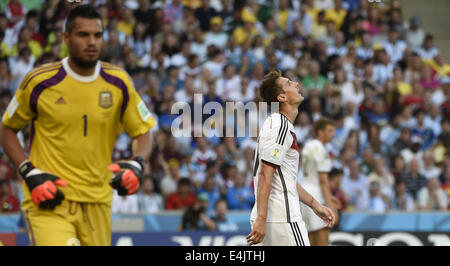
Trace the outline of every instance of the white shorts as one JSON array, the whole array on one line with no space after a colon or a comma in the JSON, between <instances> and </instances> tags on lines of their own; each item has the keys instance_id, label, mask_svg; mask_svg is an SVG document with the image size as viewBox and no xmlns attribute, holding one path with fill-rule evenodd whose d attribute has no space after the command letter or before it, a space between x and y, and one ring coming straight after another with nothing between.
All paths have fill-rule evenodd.
<instances>
[{"instance_id":1,"label":"white shorts","mask_svg":"<svg viewBox=\"0 0 450 266\"><path fill-rule=\"evenodd\" d=\"M306 228L309 233L321 230L322 229L326 228L326 224L325 223L320 217L316 215L312 209L308 206L301 202L300 201L300 206L301 210L302 218L305 222Z\"/></svg>"},{"instance_id":2,"label":"white shorts","mask_svg":"<svg viewBox=\"0 0 450 266\"><path fill-rule=\"evenodd\" d=\"M255 246L310 246L308 235L304 221L294 222L289 223L285 222L280 223L270 222L266 222L266 235L263 241ZM253 229L253 220L251 223Z\"/></svg>"}]
</instances>

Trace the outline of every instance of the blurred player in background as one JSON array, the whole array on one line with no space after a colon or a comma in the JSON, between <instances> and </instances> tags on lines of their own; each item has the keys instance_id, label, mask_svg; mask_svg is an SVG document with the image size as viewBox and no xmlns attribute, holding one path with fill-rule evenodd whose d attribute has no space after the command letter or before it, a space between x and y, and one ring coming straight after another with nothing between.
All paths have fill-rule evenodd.
<instances>
[{"instance_id":1,"label":"blurred player in background","mask_svg":"<svg viewBox=\"0 0 450 266\"><path fill-rule=\"evenodd\" d=\"M127 195L135 193L140 185L144 162L150 155L152 141L149 129L155 125L155 121L136 91L127 73L118 67L98 60L103 42L103 26L100 14L90 5L76 5L68 15L65 27L64 40L69 50L69 56L58 62L43 65L33 70L26 75L3 116L1 141L5 152L18 168L18 172L24 179L24 200L22 206L29 225L29 235L35 245L111 245L111 215L112 187L117 189L119 195ZM133 158L111 164L112 153L116 138L122 129L133 138ZM31 148L28 157L19 143L16 133L27 125L31 120Z\"/></svg>"},{"instance_id":2,"label":"blurred player in background","mask_svg":"<svg viewBox=\"0 0 450 266\"><path fill-rule=\"evenodd\" d=\"M247 240L250 245L261 243L268 246L283 245L290 246L294 245L301 246L306 246L310 245L300 209L300 202L307 204L320 218L324 220L327 226L332 226L335 222L335 216L332 210L322 205L297 183L299 159L299 152L293 124L298 113L298 107L304 99L300 92L300 84L282 76L280 71L273 71L265 76L260 86L260 95L266 103L279 102L279 112L274 113L266 119L259 133L258 142L255 152L254 178L255 194L256 201L251 214L252 232L247 236Z\"/></svg>"},{"instance_id":3,"label":"blurred player in background","mask_svg":"<svg viewBox=\"0 0 450 266\"><path fill-rule=\"evenodd\" d=\"M322 116L314 125L314 129L316 138L307 142L302 151L302 187L307 191L322 204L327 206L337 213L339 205L338 199L331 194L330 187L328 181L328 173L331 171L332 165L331 159L325 147L326 143L331 142L335 133L335 125L333 121ZM309 234L309 238L312 246L327 246L329 242L330 229L323 220L316 216L310 208L304 204L300 204L303 217Z\"/></svg>"}]
</instances>

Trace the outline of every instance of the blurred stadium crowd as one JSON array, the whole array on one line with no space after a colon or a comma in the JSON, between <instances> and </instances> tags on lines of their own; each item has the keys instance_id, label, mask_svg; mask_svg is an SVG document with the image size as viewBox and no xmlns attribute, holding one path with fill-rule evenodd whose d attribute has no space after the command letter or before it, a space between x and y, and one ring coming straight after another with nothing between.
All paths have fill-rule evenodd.
<instances>
[{"instance_id":1,"label":"blurred stadium crowd","mask_svg":"<svg viewBox=\"0 0 450 266\"><path fill-rule=\"evenodd\" d=\"M113 213L151 213L167 210L184 210L200 201L208 203L205 208L212 211L217 201L226 202L229 210L250 210L254 203L252 175L256 138L250 137L172 137L171 125L178 115L170 113L174 102L193 103L194 97L203 97L203 105L214 101L223 104L228 101L258 102L258 86L267 71L280 69L289 79L303 82L305 99L295 123L295 132L301 148L307 140L313 138L312 124L323 115L332 118L337 124L334 140L326 146L333 159L334 168L330 177L332 193L342 201L341 211L371 211L375 212L431 210L449 210L450 196L450 68L433 43L433 36L421 29L421 17L404 18L400 0L367 1L363 0L165 0L83 0L97 7L102 16L105 27L102 60L117 64L127 71L158 122L158 127L153 129L154 147L141 190L138 194L124 198L116 196L112 205ZM35 66L64 58L69 53L63 41L64 21L71 4L64 0L8 0L0 3L0 110L4 111L24 75ZM22 195L22 185L6 155L2 154L0 161L1 212L17 212ZM113 160L130 156L130 139L122 133L117 140ZM25 129L19 133L24 147L28 146L29 130Z\"/></svg>"}]
</instances>

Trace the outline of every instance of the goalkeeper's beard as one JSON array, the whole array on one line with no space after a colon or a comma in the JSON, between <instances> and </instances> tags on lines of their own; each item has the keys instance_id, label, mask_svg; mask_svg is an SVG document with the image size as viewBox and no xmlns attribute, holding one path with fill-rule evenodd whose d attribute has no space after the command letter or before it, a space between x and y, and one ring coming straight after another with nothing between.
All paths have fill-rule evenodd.
<instances>
[{"instance_id":1,"label":"goalkeeper's beard","mask_svg":"<svg viewBox=\"0 0 450 266\"><path fill-rule=\"evenodd\" d=\"M98 57L94 60L85 60L80 57L72 55L71 56L72 62L79 67L85 69L90 69L95 67L97 63L98 59Z\"/></svg>"}]
</instances>

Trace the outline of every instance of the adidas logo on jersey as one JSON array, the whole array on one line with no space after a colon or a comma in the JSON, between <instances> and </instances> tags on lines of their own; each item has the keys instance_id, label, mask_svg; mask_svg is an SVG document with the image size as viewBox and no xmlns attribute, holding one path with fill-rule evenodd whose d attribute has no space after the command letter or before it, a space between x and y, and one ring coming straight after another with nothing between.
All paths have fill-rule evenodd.
<instances>
[{"instance_id":1,"label":"adidas logo on jersey","mask_svg":"<svg viewBox=\"0 0 450 266\"><path fill-rule=\"evenodd\" d=\"M66 104L66 103L63 97L62 96L54 103L59 104Z\"/></svg>"}]
</instances>

